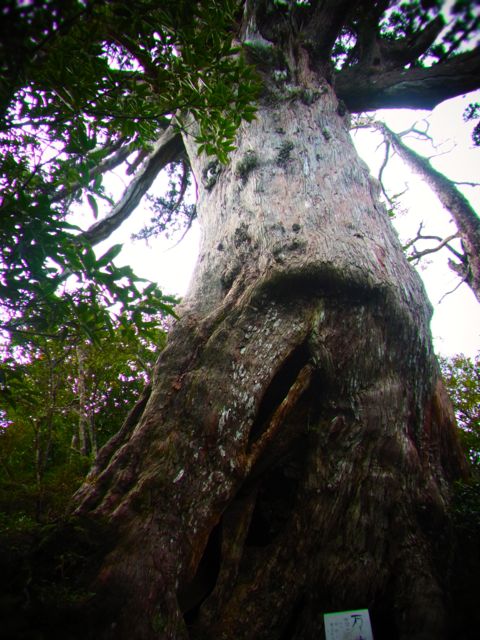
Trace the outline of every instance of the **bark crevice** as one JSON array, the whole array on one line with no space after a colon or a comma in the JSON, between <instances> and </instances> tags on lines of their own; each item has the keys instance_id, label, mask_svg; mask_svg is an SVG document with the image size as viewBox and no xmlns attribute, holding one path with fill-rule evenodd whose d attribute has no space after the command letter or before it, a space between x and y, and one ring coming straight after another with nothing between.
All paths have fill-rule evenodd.
<instances>
[{"instance_id":1,"label":"bark crevice","mask_svg":"<svg viewBox=\"0 0 480 640\"><path fill-rule=\"evenodd\" d=\"M297 379L300 372L307 363L310 357L307 341L295 347L287 357L278 371L274 373L273 377L264 394L261 400L254 420L249 433L247 451L248 452L252 449L253 445L267 430L275 413L279 408L282 403L287 397Z\"/></svg>"},{"instance_id":2,"label":"bark crevice","mask_svg":"<svg viewBox=\"0 0 480 640\"><path fill-rule=\"evenodd\" d=\"M200 560L194 576L178 593L178 599L180 608L183 614L184 619L187 625L192 625L198 617L200 609L203 603L213 591L216 585L220 570L222 559L222 522L220 521L211 531L203 554Z\"/></svg>"}]
</instances>

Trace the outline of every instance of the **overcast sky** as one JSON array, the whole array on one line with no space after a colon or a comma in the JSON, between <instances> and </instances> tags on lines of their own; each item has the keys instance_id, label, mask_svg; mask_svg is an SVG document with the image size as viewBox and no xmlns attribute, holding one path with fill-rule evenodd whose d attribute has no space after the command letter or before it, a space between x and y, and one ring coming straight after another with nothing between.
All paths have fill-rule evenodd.
<instances>
[{"instance_id":1,"label":"overcast sky","mask_svg":"<svg viewBox=\"0 0 480 640\"><path fill-rule=\"evenodd\" d=\"M467 96L444 102L432 112L414 112L410 110L394 110L378 112L378 116L397 132L407 129L415 121L427 117L429 124L429 133L437 146L435 150L429 142L420 142L412 138L406 140L410 146L427 157L435 156L431 161L434 167L452 180L480 182L480 148L475 148L471 140L472 123L464 123L462 117L465 107L472 101L480 102L480 91ZM447 355L462 352L473 356L480 351L480 306L466 284L462 284L455 292L447 294L459 284L459 279L448 267L449 250L445 249L440 252L426 257L418 268L435 309L432 324L432 331L437 352ZM401 200L401 207L406 211L398 216L394 223L403 242L415 235L421 221L425 224L422 233L445 236L455 233L451 218L421 179L411 173L398 158L393 158L385 173L385 181L391 193L398 193L409 187ZM383 147L377 150L380 137L365 132L354 135L359 152L376 176L384 155ZM458 186L476 210L480 212L480 187ZM421 247L426 249L429 244L425 241Z\"/></svg>"}]
</instances>

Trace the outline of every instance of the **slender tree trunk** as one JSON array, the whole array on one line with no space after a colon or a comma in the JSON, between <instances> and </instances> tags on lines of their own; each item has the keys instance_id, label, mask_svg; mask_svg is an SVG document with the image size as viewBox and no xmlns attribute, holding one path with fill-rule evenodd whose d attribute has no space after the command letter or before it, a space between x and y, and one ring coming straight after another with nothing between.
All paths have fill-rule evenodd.
<instances>
[{"instance_id":1,"label":"slender tree trunk","mask_svg":"<svg viewBox=\"0 0 480 640\"><path fill-rule=\"evenodd\" d=\"M85 351L83 345L77 345L76 349L77 361L77 382L78 404L78 447L81 454L85 456L89 451L89 421L87 403L86 385L85 376Z\"/></svg>"},{"instance_id":2,"label":"slender tree trunk","mask_svg":"<svg viewBox=\"0 0 480 640\"><path fill-rule=\"evenodd\" d=\"M34 458L35 478L36 488L35 511L35 517L38 522L41 517L43 501L43 454L42 456L43 447L41 427L36 419L32 421L34 433Z\"/></svg>"},{"instance_id":3,"label":"slender tree trunk","mask_svg":"<svg viewBox=\"0 0 480 640\"><path fill-rule=\"evenodd\" d=\"M226 168L198 155L190 137L185 138L198 185L202 241L196 277L156 369L151 393L145 394L115 439L101 450L94 470L77 496L77 514L107 520L115 528L117 542L106 557L94 585L102 613L103 632L95 627L95 638L244 639L321 639L323 612L369 606L378 638L438 639L448 636L443 579L448 523L449 482L462 473L462 458L454 435L454 419L440 383L429 334L430 307L419 278L406 261L365 164L357 157L331 87L321 81L272 101L271 93L262 99L255 122L242 127L231 163Z\"/></svg>"},{"instance_id":4,"label":"slender tree trunk","mask_svg":"<svg viewBox=\"0 0 480 640\"><path fill-rule=\"evenodd\" d=\"M39 522L43 514L44 504L44 478L48 465L51 452L55 423L55 415L57 408L57 399L58 379L55 371L56 363L47 349L46 355L46 365L48 368L48 384L45 402L44 412L33 420L34 432L34 449L36 484L37 489L36 508L36 518Z\"/></svg>"},{"instance_id":5,"label":"slender tree trunk","mask_svg":"<svg viewBox=\"0 0 480 640\"><path fill-rule=\"evenodd\" d=\"M92 412L89 413L87 427L88 425L88 435L90 446L90 450L93 457L96 457L98 454L98 448L96 432L95 423L95 418Z\"/></svg>"}]
</instances>

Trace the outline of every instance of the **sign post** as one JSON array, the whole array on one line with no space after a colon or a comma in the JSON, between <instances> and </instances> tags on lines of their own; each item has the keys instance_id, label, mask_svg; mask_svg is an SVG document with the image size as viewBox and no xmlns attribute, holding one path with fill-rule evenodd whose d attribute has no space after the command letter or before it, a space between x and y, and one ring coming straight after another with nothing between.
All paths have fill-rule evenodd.
<instances>
[{"instance_id":1,"label":"sign post","mask_svg":"<svg viewBox=\"0 0 480 640\"><path fill-rule=\"evenodd\" d=\"M325 634L326 640L374 640L372 632L368 609L357 610L331 613L324 614Z\"/></svg>"}]
</instances>

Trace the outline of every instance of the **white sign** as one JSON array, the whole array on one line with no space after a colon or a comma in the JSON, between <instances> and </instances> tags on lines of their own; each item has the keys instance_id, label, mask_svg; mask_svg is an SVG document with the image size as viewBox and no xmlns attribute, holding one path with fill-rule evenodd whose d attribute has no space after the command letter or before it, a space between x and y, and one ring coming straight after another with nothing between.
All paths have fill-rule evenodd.
<instances>
[{"instance_id":1,"label":"white sign","mask_svg":"<svg viewBox=\"0 0 480 640\"><path fill-rule=\"evenodd\" d=\"M339 612L324 614L325 634L326 640L373 640L373 636L368 609Z\"/></svg>"}]
</instances>

